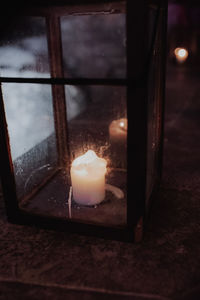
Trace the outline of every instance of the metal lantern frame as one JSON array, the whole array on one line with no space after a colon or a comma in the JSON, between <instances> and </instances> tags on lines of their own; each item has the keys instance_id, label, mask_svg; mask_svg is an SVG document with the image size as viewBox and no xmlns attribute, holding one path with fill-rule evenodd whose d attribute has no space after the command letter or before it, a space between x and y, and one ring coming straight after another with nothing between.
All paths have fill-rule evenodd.
<instances>
[{"instance_id":1,"label":"metal lantern frame","mask_svg":"<svg viewBox=\"0 0 200 300\"><path fill-rule=\"evenodd\" d=\"M146 200L147 149L148 135L148 80L150 64L154 61L155 67L155 100L158 113L156 131L157 146L156 153L156 167L158 175L149 198L153 198L158 187L162 169L163 129L165 73L166 35L167 1L145 0L135 1L131 0L123 1L114 1L78 0L70 1L64 0L60 2L56 1L40 1L40 5L36 2L23 7L22 14L34 16L42 16L46 18L47 33L51 78L22 78L0 77L0 83L10 82L19 83L35 83L52 85L54 116L56 126L57 146L60 161L68 156L67 143L62 142L67 140L66 109L64 85L90 85L113 86L122 86L127 88L127 111L128 123L127 152L128 157L127 170L127 224L124 228L112 227L83 223L72 220L47 217L25 212L19 208L16 192L16 188L6 120L2 92L0 91L0 153L1 178L8 220L14 223L41 226L39 227L69 231L115 239L133 241L141 240L151 201L147 205ZM127 77L122 79L112 78L64 78L62 59L62 46L60 26L60 16L74 14L89 13L115 13L123 11L126 15L126 30L127 46L126 50L127 64ZM156 14L150 46L147 52L148 26L148 11L149 7L155 10Z\"/></svg>"}]
</instances>

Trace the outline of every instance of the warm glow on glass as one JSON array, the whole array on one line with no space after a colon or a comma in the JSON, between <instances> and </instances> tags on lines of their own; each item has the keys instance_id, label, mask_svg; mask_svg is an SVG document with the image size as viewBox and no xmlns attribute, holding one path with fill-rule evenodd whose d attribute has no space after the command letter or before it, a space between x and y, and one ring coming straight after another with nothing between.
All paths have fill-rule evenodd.
<instances>
[{"instance_id":1,"label":"warm glow on glass","mask_svg":"<svg viewBox=\"0 0 200 300\"><path fill-rule=\"evenodd\" d=\"M75 170L81 175L87 175L90 173L91 176L91 173L94 179L97 175L98 176L99 171L102 172L102 170L105 175L106 171L106 160L102 158L99 158L94 151L90 150L88 150L85 154L76 158L72 163L72 167L77 169Z\"/></svg>"},{"instance_id":2,"label":"warm glow on glass","mask_svg":"<svg viewBox=\"0 0 200 300\"><path fill-rule=\"evenodd\" d=\"M112 121L109 127L109 134L111 142L116 142L125 145L127 136L127 119L125 118L120 118L122 119L114 120Z\"/></svg>"},{"instance_id":3,"label":"warm glow on glass","mask_svg":"<svg viewBox=\"0 0 200 300\"><path fill-rule=\"evenodd\" d=\"M183 48L176 48L174 51L177 61L181 63L186 61L187 57L188 59L188 54L189 54L187 49Z\"/></svg>"}]
</instances>

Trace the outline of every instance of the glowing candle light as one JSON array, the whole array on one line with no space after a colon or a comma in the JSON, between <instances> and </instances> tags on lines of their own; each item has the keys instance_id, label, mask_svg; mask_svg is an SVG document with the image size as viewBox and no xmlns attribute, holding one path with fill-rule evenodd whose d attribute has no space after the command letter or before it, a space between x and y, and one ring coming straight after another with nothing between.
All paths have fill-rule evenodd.
<instances>
[{"instance_id":1,"label":"glowing candle light","mask_svg":"<svg viewBox=\"0 0 200 300\"><path fill-rule=\"evenodd\" d=\"M71 175L73 195L74 200L79 204L89 206L98 204L104 200L105 196L105 181L106 167L107 163L105 159L99 158L94 151L90 150L83 155L78 157L72 162L71 171Z\"/></svg>"},{"instance_id":2,"label":"glowing candle light","mask_svg":"<svg viewBox=\"0 0 200 300\"><path fill-rule=\"evenodd\" d=\"M120 118L122 119L113 120L109 126L109 131L110 149L112 157L112 161L113 165L114 166L118 168L126 168L127 160L126 152L127 148L127 129L128 123L126 118Z\"/></svg>"},{"instance_id":3,"label":"glowing candle light","mask_svg":"<svg viewBox=\"0 0 200 300\"><path fill-rule=\"evenodd\" d=\"M127 120L126 118L122 118L117 120L112 121L109 127L109 131L110 139L111 142L123 144L125 145L127 137Z\"/></svg>"},{"instance_id":4,"label":"glowing candle light","mask_svg":"<svg viewBox=\"0 0 200 300\"><path fill-rule=\"evenodd\" d=\"M179 47L174 50L175 57L176 55L176 60L180 63L181 63L185 62L188 57L188 51L184 48L179 48Z\"/></svg>"}]
</instances>

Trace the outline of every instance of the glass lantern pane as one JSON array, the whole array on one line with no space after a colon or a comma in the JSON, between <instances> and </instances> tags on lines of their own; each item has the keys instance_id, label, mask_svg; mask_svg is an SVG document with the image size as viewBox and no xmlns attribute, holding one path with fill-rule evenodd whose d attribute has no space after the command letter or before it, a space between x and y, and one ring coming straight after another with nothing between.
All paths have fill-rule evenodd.
<instances>
[{"instance_id":1,"label":"glass lantern pane","mask_svg":"<svg viewBox=\"0 0 200 300\"><path fill-rule=\"evenodd\" d=\"M115 226L126 226L126 197L127 155L126 151L127 147L127 123L126 100L126 87L96 86L66 86L65 90L67 106L70 159L72 163L71 176L73 193L71 209L71 215L72 219L99 224ZM107 170L105 176L106 188L104 197L100 200L102 191L101 180L105 175L102 170L102 177L98 175L100 171L100 167L96 161L95 154L100 158L105 159ZM77 114L70 118L69 116L72 104L76 103L76 108ZM81 159L83 163L80 161L73 167L75 159L85 154ZM90 175L90 171L92 175L91 182L87 181ZM90 160L94 160L95 162L90 165ZM85 186L82 186L83 181ZM95 190L92 189L95 185Z\"/></svg>"},{"instance_id":2,"label":"glass lantern pane","mask_svg":"<svg viewBox=\"0 0 200 300\"><path fill-rule=\"evenodd\" d=\"M10 144L15 176L17 193L18 199L22 200L40 186L43 181L55 171L57 160L56 138L55 135L53 110L52 103L51 86L35 84L28 84L6 83L2 87L3 96L9 135Z\"/></svg>"},{"instance_id":3,"label":"glass lantern pane","mask_svg":"<svg viewBox=\"0 0 200 300\"><path fill-rule=\"evenodd\" d=\"M61 17L61 28L62 34L63 54L65 77L78 77L101 78L124 78L126 75L126 36L125 13L119 13L117 14L106 14L66 16Z\"/></svg>"},{"instance_id":4,"label":"glass lantern pane","mask_svg":"<svg viewBox=\"0 0 200 300\"><path fill-rule=\"evenodd\" d=\"M122 227L126 226L127 220L126 183L127 177L126 163L127 136L126 88L110 86L75 86L65 85L66 106L67 126L68 139L62 142L67 143L69 151L68 157L57 164L57 152L50 86L20 84L16 90L16 84L4 84L3 91L10 138L11 150L14 161L15 178L17 185L18 197L23 197L19 207L28 213L92 224ZM74 162L77 158L87 153L86 161L78 159L78 164ZM26 95L26 88L29 93ZM31 197L27 198L28 193Z\"/></svg>"},{"instance_id":5,"label":"glass lantern pane","mask_svg":"<svg viewBox=\"0 0 200 300\"><path fill-rule=\"evenodd\" d=\"M50 75L48 57L48 52L46 32L45 18L39 17L20 17L20 19L15 19L15 28L9 29L9 25L5 27L5 31L0 33L0 75L6 77L23 77L21 78L49 77Z\"/></svg>"}]
</instances>

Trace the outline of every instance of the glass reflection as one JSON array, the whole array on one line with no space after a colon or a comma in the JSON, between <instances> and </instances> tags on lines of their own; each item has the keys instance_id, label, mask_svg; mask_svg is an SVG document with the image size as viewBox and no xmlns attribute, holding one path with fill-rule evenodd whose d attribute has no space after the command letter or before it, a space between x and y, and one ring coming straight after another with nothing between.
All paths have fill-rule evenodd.
<instances>
[{"instance_id":1,"label":"glass reflection","mask_svg":"<svg viewBox=\"0 0 200 300\"><path fill-rule=\"evenodd\" d=\"M10 31L7 28L6 35L0 32L0 75L7 77L27 77L31 78L40 77L49 77L50 75L49 71L48 52L45 19L41 17L20 17L20 21L16 22L15 30Z\"/></svg>"},{"instance_id":2,"label":"glass reflection","mask_svg":"<svg viewBox=\"0 0 200 300\"><path fill-rule=\"evenodd\" d=\"M61 18L62 41L63 45L63 57L65 64L65 76L73 77L124 78L126 75L126 53L125 14L120 13L118 14L98 15L66 16Z\"/></svg>"}]
</instances>

